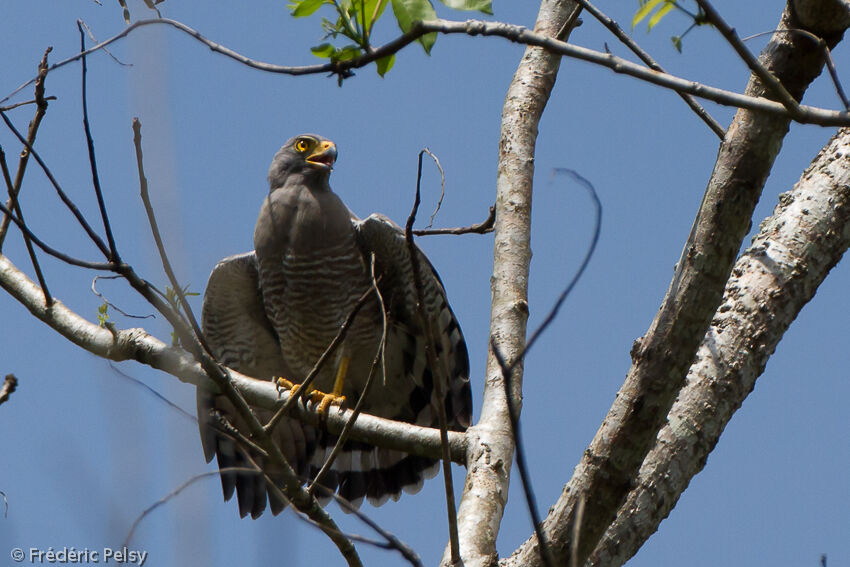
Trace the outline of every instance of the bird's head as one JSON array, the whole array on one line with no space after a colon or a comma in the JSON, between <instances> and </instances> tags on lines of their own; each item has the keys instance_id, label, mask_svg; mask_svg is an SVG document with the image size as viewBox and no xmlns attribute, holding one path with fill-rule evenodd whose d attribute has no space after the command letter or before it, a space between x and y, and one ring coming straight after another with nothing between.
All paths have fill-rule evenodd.
<instances>
[{"instance_id":1,"label":"bird's head","mask_svg":"<svg viewBox=\"0 0 850 567\"><path fill-rule=\"evenodd\" d=\"M329 176L337 157L336 145L331 141L321 136L314 134L302 134L288 140L275 156L270 167L268 178L272 189L283 187L290 180L309 183L314 186L317 182L326 185Z\"/></svg>"}]
</instances>

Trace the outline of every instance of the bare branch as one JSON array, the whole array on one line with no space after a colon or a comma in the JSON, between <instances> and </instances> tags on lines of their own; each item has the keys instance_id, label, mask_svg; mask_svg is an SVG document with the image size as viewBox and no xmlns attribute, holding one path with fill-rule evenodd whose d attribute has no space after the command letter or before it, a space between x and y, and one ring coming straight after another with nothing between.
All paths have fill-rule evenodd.
<instances>
[{"instance_id":1,"label":"bare branch","mask_svg":"<svg viewBox=\"0 0 850 567\"><path fill-rule=\"evenodd\" d=\"M0 388L0 406L7 401L12 393L16 390L18 384L18 380L14 374L7 374L5 377L4 382Z\"/></svg>"},{"instance_id":2,"label":"bare branch","mask_svg":"<svg viewBox=\"0 0 850 567\"><path fill-rule=\"evenodd\" d=\"M35 100L37 108L34 118L29 125L26 141L15 131L19 139L23 142L25 147L21 154L14 182L9 186L8 171L4 172L9 193L9 200L6 205L7 209L15 210L18 195L21 188L32 146L35 140L38 129L47 107L47 102L44 96L44 82L48 71L47 62L48 55L53 48L48 46L39 64L37 77L27 84L35 83ZM0 223L0 248L1 250L10 221L8 213ZM10 124L4 112L0 111L4 121Z\"/></svg>"},{"instance_id":3,"label":"bare branch","mask_svg":"<svg viewBox=\"0 0 850 567\"><path fill-rule=\"evenodd\" d=\"M553 567L554 561L546 537L542 530L542 525L529 474L527 469L520 429L519 413L515 406L515 401L511 394L511 381L512 365L505 360L493 339L491 339L490 348L498 363L502 373L511 426L511 431L515 446L516 465L520 474L521 483L534 530L540 544L539 548L541 561L545 567Z\"/></svg>"},{"instance_id":4,"label":"bare branch","mask_svg":"<svg viewBox=\"0 0 850 567\"><path fill-rule=\"evenodd\" d=\"M135 315L126 312L111 302L101 293L96 288L96 284L99 279L124 279L120 276L99 276L101 275L93 277L91 288L92 293L101 299L104 303L124 316L129 318L140 319L155 318L155 314L151 313L146 315Z\"/></svg>"},{"instance_id":5,"label":"bare branch","mask_svg":"<svg viewBox=\"0 0 850 567\"><path fill-rule=\"evenodd\" d=\"M73 215L89 237L105 257L109 257L109 250L100 237L96 234L77 207L64 191L59 184L48 167L29 141L23 137L4 113L0 112L0 116L7 126L24 146L27 153L33 157L39 165L56 191L60 198Z\"/></svg>"},{"instance_id":6,"label":"bare branch","mask_svg":"<svg viewBox=\"0 0 850 567\"><path fill-rule=\"evenodd\" d=\"M70 265L91 269L100 270L113 270L115 266L110 263L92 262L76 258L68 255L48 245L42 241L16 216L8 209L4 205L0 204L0 212L2 212L34 243L46 253Z\"/></svg>"},{"instance_id":7,"label":"bare branch","mask_svg":"<svg viewBox=\"0 0 850 567\"><path fill-rule=\"evenodd\" d=\"M33 99L33 100L24 101L6 106L0 107L0 112L6 112L13 109L27 105L33 104L37 104L39 102ZM47 96L43 98L46 101L52 101L57 100L55 96Z\"/></svg>"},{"instance_id":8,"label":"bare branch","mask_svg":"<svg viewBox=\"0 0 850 567\"><path fill-rule=\"evenodd\" d=\"M495 207L491 205L487 219L479 223L464 227L433 229L413 229L412 233L417 236L441 235L444 234L458 235L474 233L477 234L484 234L492 232L496 216Z\"/></svg>"},{"instance_id":9,"label":"bare branch","mask_svg":"<svg viewBox=\"0 0 850 567\"><path fill-rule=\"evenodd\" d=\"M458 533L455 501L448 438L447 419L445 410L444 383L448 386L448 376L444 376L437 361L434 341L435 333L430 318L425 315L425 300L418 251L413 240L412 228L420 205L420 189L423 155L427 153L435 161L444 181L443 171L436 157L428 148L419 151L416 187L414 203L405 227L405 237L409 254L414 285L417 298L417 317L426 337L425 352L428 363L434 374L433 385L438 400L437 413L440 429L443 471L450 542L450 557L452 566L461 564L460 547Z\"/></svg>"},{"instance_id":10,"label":"bare branch","mask_svg":"<svg viewBox=\"0 0 850 567\"><path fill-rule=\"evenodd\" d=\"M664 69L644 50L612 19L587 0L576 0L584 9L594 17L651 69L660 72L665 73ZM692 95L680 92L677 93L707 126L722 140L725 135L725 130L708 112L705 108L700 105Z\"/></svg>"},{"instance_id":11,"label":"bare branch","mask_svg":"<svg viewBox=\"0 0 850 567\"><path fill-rule=\"evenodd\" d=\"M633 363L625 382L595 437L544 524L549 540L558 542L556 552L569 549L572 535L569 525L580 495L586 495L587 506L578 549L579 564L583 564L611 522L662 426L721 299L724 286L751 221L753 211L790 123L789 119L740 109L718 153L718 159L692 230L663 303L645 336L635 342L632 352ZM799 99L823 67L821 50L806 38L788 34L775 34L762 53L762 65L771 69L795 98ZM536 566L536 538L532 536L506 561L506 565ZM749 95L763 96L766 88L754 74L746 90ZM786 7L779 29L792 29L795 25L792 13Z\"/></svg>"},{"instance_id":12,"label":"bare branch","mask_svg":"<svg viewBox=\"0 0 850 567\"><path fill-rule=\"evenodd\" d=\"M602 204L594 187L589 181L573 170L561 168L554 168L553 174L565 174L570 176L585 188L591 197L594 207L594 230L591 240L584 257L575 274L561 293L555 303L542 322L534 331L523 348L508 365L508 369L511 373L517 365L522 362L528 352L557 316L564 302L580 279L588 265L595 251L601 232L602 210ZM501 353L496 349L497 358ZM491 341L491 347L497 349L494 345Z\"/></svg>"},{"instance_id":13,"label":"bare branch","mask_svg":"<svg viewBox=\"0 0 850 567\"><path fill-rule=\"evenodd\" d=\"M390 547L399 551L405 559L415 567L423 567L421 560L416 552L390 532L386 530L345 499L341 497L333 491L321 486L317 486L336 501L340 507L349 513L353 514L359 519L387 540Z\"/></svg>"},{"instance_id":14,"label":"bare branch","mask_svg":"<svg viewBox=\"0 0 850 567\"><path fill-rule=\"evenodd\" d=\"M718 29L739 56L759 79L769 92L787 108L792 118L797 115L799 104L776 77L767 70L749 50L738 36L736 31L725 21L708 0L695 0L713 26Z\"/></svg>"},{"instance_id":15,"label":"bare branch","mask_svg":"<svg viewBox=\"0 0 850 567\"><path fill-rule=\"evenodd\" d=\"M528 47L509 86L502 111L497 184L490 336L508 360L513 359L525 346L528 311L527 292L530 257L531 202L537 127L555 81L562 58L539 47ZM467 479L458 512L462 559L466 567L491 566L497 556L495 543L505 508L514 449L502 372L492 350L487 359L485 386L480 421L468 430ZM536 34L547 39L558 34L568 35L572 28L564 26L579 7L573 2L543 0L535 26ZM523 366L518 364L511 376L511 394L514 400L521 401ZM517 414L522 403L517 403Z\"/></svg>"},{"instance_id":16,"label":"bare branch","mask_svg":"<svg viewBox=\"0 0 850 567\"><path fill-rule=\"evenodd\" d=\"M738 260L726 285L721 305L704 337L686 382L670 412L654 446L645 459L634 487L620 507L617 517L589 559L592 566L619 566L635 553L672 509L692 478L701 470L728 422L750 392L784 333L850 245L850 130L842 129L821 151L791 191L781 195L773 215L761 223L759 232Z\"/></svg>"},{"instance_id":17,"label":"bare branch","mask_svg":"<svg viewBox=\"0 0 850 567\"><path fill-rule=\"evenodd\" d=\"M562 305L580 279L595 251L601 231L602 205L592 184L573 170L557 169L553 173L563 173L571 176L588 190L594 204L595 212L594 233L585 255L578 269L542 322L532 334L524 347L512 362L508 362L502 354L495 340L491 337L490 348L501 370L505 391L505 395L516 454L516 462L534 530L540 544L541 561L547 567L554 565L554 559L551 554L543 531L526 464L520 431L518 400L513 397L512 374L517 365L523 362L528 352L557 316ZM573 556L577 552L573 544Z\"/></svg>"},{"instance_id":18,"label":"bare branch","mask_svg":"<svg viewBox=\"0 0 850 567\"><path fill-rule=\"evenodd\" d=\"M81 93L84 129L89 157L93 185L109 248L108 261L120 264L120 258L118 254L103 196L96 163L94 142L91 134L88 116L87 93L87 57L81 56L81 82L82 86ZM80 51L85 52L85 37L81 20L77 21L80 34Z\"/></svg>"},{"instance_id":19,"label":"bare branch","mask_svg":"<svg viewBox=\"0 0 850 567\"><path fill-rule=\"evenodd\" d=\"M134 118L132 124L134 135L134 141L141 196L161 261L164 270L179 301L179 305L189 322L194 337L207 354L212 352L204 337L191 308L186 299L183 287L179 282L168 259L149 196L147 181L144 171L143 158L141 143L141 124L138 118ZM104 210L104 223L108 226ZM111 249L114 250L114 242L110 242Z\"/></svg>"},{"instance_id":20,"label":"bare branch","mask_svg":"<svg viewBox=\"0 0 850 567\"><path fill-rule=\"evenodd\" d=\"M173 375L185 382L218 391L218 386L211 380L198 363L182 349L171 347L139 328L118 330L114 333L81 317L57 300L50 309L46 308L40 289L5 256L0 253L0 286L38 318L73 343L93 354L112 361L133 360ZM351 439L428 458L439 458L442 452L439 430L394 421L361 413L351 430ZM234 386L250 405L274 411L278 409L290 399L289 392L279 392L271 381L252 378L229 369L230 377ZM449 432L449 444L452 460L461 464L465 461L466 443L464 433ZM292 416L311 425L319 426L322 419L314 407L295 404L290 411ZM350 416L350 410L329 412L324 425L331 434L339 435Z\"/></svg>"},{"instance_id":21,"label":"bare branch","mask_svg":"<svg viewBox=\"0 0 850 567\"><path fill-rule=\"evenodd\" d=\"M413 23L409 31L384 45L354 59L323 64L302 66L282 66L253 60L208 39L195 30L178 21L163 18L135 22L113 37L83 52L52 65L51 71L96 51L124 37L139 27L157 24L169 25L191 36L211 49L247 66L267 72L293 75L320 74L331 73L343 77L350 76L352 69L361 68L381 58L394 54L428 33L457 34L501 37L516 43L543 48L550 53L578 59L609 68L616 73L629 75L644 81L681 93L685 93L726 105L793 118L796 122L816 124L823 126L850 126L850 111L834 111L799 104L793 113L782 104L761 96L755 97L724 90L653 70L609 54L575 46L520 26L497 22L470 20L463 22L438 19ZM34 81L30 79L0 101L1 104Z\"/></svg>"},{"instance_id":22,"label":"bare branch","mask_svg":"<svg viewBox=\"0 0 850 567\"><path fill-rule=\"evenodd\" d=\"M811 39L814 42L823 50L826 65L837 94L843 105L846 110L850 110L850 103L839 78L837 72L830 48L822 38L809 31L802 29L790 29L786 30L775 30L754 34L740 40L745 42L761 36L776 33L789 33L800 34Z\"/></svg>"}]
</instances>

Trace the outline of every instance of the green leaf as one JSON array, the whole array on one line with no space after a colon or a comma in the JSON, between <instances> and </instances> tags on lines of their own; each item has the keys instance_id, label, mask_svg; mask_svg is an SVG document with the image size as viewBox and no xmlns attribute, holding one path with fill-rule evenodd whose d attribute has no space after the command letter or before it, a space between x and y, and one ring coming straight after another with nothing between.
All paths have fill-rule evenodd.
<instances>
[{"instance_id":1,"label":"green leaf","mask_svg":"<svg viewBox=\"0 0 850 567\"><path fill-rule=\"evenodd\" d=\"M674 46L679 53L682 53L682 37L680 36L673 36L672 35L671 40Z\"/></svg>"},{"instance_id":2,"label":"green leaf","mask_svg":"<svg viewBox=\"0 0 850 567\"><path fill-rule=\"evenodd\" d=\"M478 11L489 15L493 15L491 0L439 0L445 5L450 8L457 10L474 11Z\"/></svg>"},{"instance_id":3,"label":"green leaf","mask_svg":"<svg viewBox=\"0 0 850 567\"><path fill-rule=\"evenodd\" d=\"M358 46L354 45L347 45L340 49L337 49L331 56L332 60L337 61L347 61L353 59L362 55L362 50Z\"/></svg>"},{"instance_id":4,"label":"green leaf","mask_svg":"<svg viewBox=\"0 0 850 567\"><path fill-rule=\"evenodd\" d=\"M363 7L363 11L365 14L367 25L367 29L371 31L375 23L381 16L388 2L385 0L364 0ZM358 1L357 5L359 10L360 5ZM358 20L360 19L358 15Z\"/></svg>"},{"instance_id":5,"label":"green leaf","mask_svg":"<svg viewBox=\"0 0 850 567\"><path fill-rule=\"evenodd\" d=\"M98 308L98 323L100 327L105 327L109 322L109 316L108 311L109 305L106 303L102 303Z\"/></svg>"},{"instance_id":6,"label":"green leaf","mask_svg":"<svg viewBox=\"0 0 850 567\"><path fill-rule=\"evenodd\" d=\"M295 4L290 4L289 6L292 10L292 16L297 18L300 17L306 17L311 15L317 11L325 2L325 0L297 0Z\"/></svg>"},{"instance_id":7,"label":"green leaf","mask_svg":"<svg viewBox=\"0 0 850 567\"><path fill-rule=\"evenodd\" d=\"M414 21L420 21L433 20L437 18L435 10L429 0L392 0L393 11L402 32L409 32ZM418 41L423 47L426 53L430 54L431 49L436 40L436 33L429 33L419 38Z\"/></svg>"},{"instance_id":8,"label":"green leaf","mask_svg":"<svg viewBox=\"0 0 850 567\"><path fill-rule=\"evenodd\" d=\"M378 74L382 77L393 67L396 55L392 54L376 60L377 70Z\"/></svg>"},{"instance_id":9,"label":"green leaf","mask_svg":"<svg viewBox=\"0 0 850 567\"><path fill-rule=\"evenodd\" d=\"M635 14L632 21L631 25L632 29L642 20L650 13L661 3L667 0L649 0L642 5Z\"/></svg>"},{"instance_id":10,"label":"green leaf","mask_svg":"<svg viewBox=\"0 0 850 567\"><path fill-rule=\"evenodd\" d=\"M648 30L650 30L669 12L673 9L674 5L672 2L668 2L655 12L648 22Z\"/></svg>"},{"instance_id":11,"label":"green leaf","mask_svg":"<svg viewBox=\"0 0 850 567\"><path fill-rule=\"evenodd\" d=\"M330 58L335 50L334 46L329 43L323 43L321 44L310 48L311 52L316 56L322 58Z\"/></svg>"}]
</instances>

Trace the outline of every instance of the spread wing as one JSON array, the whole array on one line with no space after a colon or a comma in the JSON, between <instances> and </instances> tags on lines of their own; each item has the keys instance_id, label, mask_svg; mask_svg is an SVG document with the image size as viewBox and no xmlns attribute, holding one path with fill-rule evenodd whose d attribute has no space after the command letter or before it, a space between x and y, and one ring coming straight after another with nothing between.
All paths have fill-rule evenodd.
<instances>
[{"instance_id":1,"label":"spread wing","mask_svg":"<svg viewBox=\"0 0 850 567\"><path fill-rule=\"evenodd\" d=\"M210 275L203 301L202 324L205 337L218 361L242 374L268 380L289 374L276 336L265 314L258 282L256 256L251 252L225 258L217 264ZM278 514L285 506L277 491L268 490L265 476L258 471L264 466L262 456L238 444L227 424L244 433L249 430L226 397L198 388L197 393L198 419L202 445L207 463L217 456L225 500L229 500L236 490L240 514L257 517L265 510L267 493L273 513ZM306 465L316 446L316 432L312 427L284 417L274 433L283 453L295 468L298 475L306 475ZM254 408L261 421L270 419L269 412ZM266 474L274 480L274 471L266 468Z\"/></svg>"},{"instance_id":2,"label":"spread wing","mask_svg":"<svg viewBox=\"0 0 850 567\"><path fill-rule=\"evenodd\" d=\"M436 270L421 251L415 246L423 291L425 322L420 319L410 251L401 228L383 215L373 214L365 219L354 221L359 242L368 266L370 256L374 253L378 286L386 306L390 322L386 353L388 375L402 374L408 376L415 385L407 402L414 418L414 423L438 428L437 400L432 381L440 378L445 399L445 408L449 429L464 431L470 424L472 405L469 377L468 352L460 326L448 302L445 290ZM425 350L429 334L434 348L437 368L429 368Z\"/></svg>"}]
</instances>

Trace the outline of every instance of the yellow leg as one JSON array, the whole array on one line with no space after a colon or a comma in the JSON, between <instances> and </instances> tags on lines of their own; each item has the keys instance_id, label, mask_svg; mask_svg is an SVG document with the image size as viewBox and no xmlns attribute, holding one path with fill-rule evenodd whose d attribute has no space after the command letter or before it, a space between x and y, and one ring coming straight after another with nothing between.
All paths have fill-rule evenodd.
<instances>
[{"instance_id":1,"label":"yellow leg","mask_svg":"<svg viewBox=\"0 0 850 567\"><path fill-rule=\"evenodd\" d=\"M337 374L334 385L333 392L334 396L340 397L342 393L345 380L350 362L350 358L346 356L342 356L339 365Z\"/></svg>"}]
</instances>

